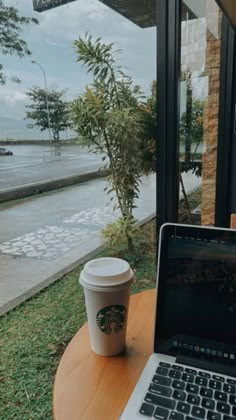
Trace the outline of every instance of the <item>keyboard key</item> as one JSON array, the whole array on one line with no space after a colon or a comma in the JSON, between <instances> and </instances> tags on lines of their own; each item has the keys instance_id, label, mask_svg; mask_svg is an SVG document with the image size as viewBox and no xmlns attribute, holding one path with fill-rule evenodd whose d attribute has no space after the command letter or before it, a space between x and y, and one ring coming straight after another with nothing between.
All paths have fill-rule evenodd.
<instances>
[{"instance_id":1,"label":"keyboard key","mask_svg":"<svg viewBox=\"0 0 236 420\"><path fill-rule=\"evenodd\" d=\"M157 407L154 414L154 418L156 419L163 420L167 420L169 415L169 410L166 409L161 407Z\"/></svg>"},{"instance_id":2,"label":"keyboard key","mask_svg":"<svg viewBox=\"0 0 236 420\"><path fill-rule=\"evenodd\" d=\"M193 375L197 374L197 371L193 369L187 368L185 368L185 372L192 374L195 374Z\"/></svg>"},{"instance_id":3,"label":"keyboard key","mask_svg":"<svg viewBox=\"0 0 236 420\"><path fill-rule=\"evenodd\" d=\"M212 378L217 381L224 382L225 381L224 377L222 377L218 375L212 375Z\"/></svg>"},{"instance_id":4,"label":"keyboard key","mask_svg":"<svg viewBox=\"0 0 236 420\"><path fill-rule=\"evenodd\" d=\"M151 405L152 404L143 403L141 407L139 412L143 415L148 417L152 417L153 413L155 409L155 406Z\"/></svg>"},{"instance_id":5,"label":"keyboard key","mask_svg":"<svg viewBox=\"0 0 236 420\"><path fill-rule=\"evenodd\" d=\"M180 379L181 375L181 374L182 373L177 370L170 370L169 373L169 377L176 379Z\"/></svg>"},{"instance_id":6,"label":"keyboard key","mask_svg":"<svg viewBox=\"0 0 236 420\"><path fill-rule=\"evenodd\" d=\"M186 403L182 402L178 402L176 409L180 412L185 414L189 414L190 409L190 405Z\"/></svg>"},{"instance_id":7,"label":"keyboard key","mask_svg":"<svg viewBox=\"0 0 236 420\"><path fill-rule=\"evenodd\" d=\"M187 398L187 402L194 405L198 406L200 403L200 397L196 395L190 394L189 394Z\"/></svg>"},{"instance_id":8,"label":"keyboard key","mask_svg":"<svg viewBox=\"0 0 236 420\"><path fill-rule=\"evenodd\" d=\"M195 378L195 382L198 386L199 385L206 387L208 383L208 382L207 378L201 377L202 376L198 376Z\"/></svg>"},{"instance_id":9,"label":"keyboard key","mask_svg":"<svg viewBox=\"0 0 236 420\"><path fill-rule=\"evenodd\" d=\"M235 394L235 391L236 389L234 385L226 384L226 382L223 386L223 390L228 393Z\"/></svg>"},{"instance_id":10,"label":"keyboard key","mask_svg":"<svg viewBox=\"0 0 236 420\"><path fill-rule=\"evenodd\" d=\"M235 417L236 415L236 406L233 406L232 409L232 413Z\"/></svg>"},{"instance_id":11,"label":"keyboard key","mask_svg":"<svg viewBox=\"0 0 236 420\"><path fill-rule=\"evenodd\" d=\"M204 397L211 398L213 397L213 393L212 389L203 388L203 386L200 390L200 395Z\"/></svg>"},{"instance_id":12,"label":"keyboard key","mask_svg":"<svg viewBox=\"0 0 236 420\"><path fill-rule=\"evenodd\" d=\"M215 406L215 402L213 400L205 398L203 398L202 401L202 406L205 408L212 410L214 410Z\"/></svg>"},{"instance_id":13,"label":"keyboard key","mask_svg":"<svg viewBox=\"0 0 236 420\"><path fill-rule=\"evenodd\" d=\"M230 395L229 400L230 403L234 405L236 405L236 396Z\"/></svg>"},{"instance_id":14,"label":"keyboard key","mask_svg":"<svg viewBox=\"0 0 236 420\"><path fill-rule=\"evenodd\" d=\"M169 371L167 368L163 367L161 367L159 366L156 371L156 373L163 376L167 376L167 375Z\"/></svg>"},{"instance_id":15,"label":"keyboard key","mask_svg":"<svg viewBox=\"0 0 236 420\"><path fill-rule=\"evenodd\" d=\"M198 407L192 407L192 409L191 414L195 417L204 419L205 417L205 413L206 413L205 409Z\"/></svg>"},{"instance_id":16,"label":"keyboard key","mask_svg":"<svg viewBox=\"0 0 236 420\"><path fill-rule=\"evenodd\" d=\"M186 391L194 394L198 394L199 392L199 387L197 385L191 384L188 383L186 386Z\"/></svg>"},{"instance_id":17,"label":"keyboard key","mask_svg":"<svg viewBox=\"0 0 236 420\"><path fill-rule=\"evenodd\" d=\"M185 386L185 383L181 381L177 380L174 380L172 384L172 387L176 389L183 390L184 390Z\"/></svg>"},{"instance_id":18,"label":"keyboard key","mask_svg":"<svg viewBox=\"0 0 236 420\"><path fill-rule=\"evenodd\" d=\"M182 371L185 369L181 366L177 365L172 365L172 368L176 370Z\"/></svg>"},{"instance_id":19,"label":"keyboard key","mask_svg":"<svg viewBox=\"0 0 236 420\"><path fill-rule=\"evenodd\" d=\"M186 393L182 391L176 390L175 390L173 394L173 399L178 399L176 400L184 401L186 397Z\"/></svg>"},{"instance_id":20,"label":"keyboard key","mask_svg":"<svg viewBox=\"0 0 236 420\"><path fill-rule=\"evenodd\" d=\"M160 362L159 365L159 366L169 368L172 366L168 363L164 362Z\"/></svg>"},{"instance_id":21,"label":"keyboard key","mask_svg":"<svg viewBox=\"0 0 236 420\"><path fill-rule=\"evenodd\" d=\"M168 397L170 396L172 392L171 388L154 384L151 384L149 388L149 391L155 394L157 394L163 396Z\"/></svg>"},{"instance_id":22,"label":"keyboard key","mask_svg":"<svg viewBox=\"0 0 236 420\"><path fill-rule=\"evenodd\" d=\"M197 419L191 416L186 416L186 419L184 420L195 420Z\"/></svg>"},{"instance_id":23,"label":"keyboard key","mask_svg":"<svg viewBox=\"0 0 236 420\"><path fill-rule=\"evenodd\" d=\"M175 404L176 404L174 400L166 398L149 393L147 393L145 397L145 401L152 404L158 405L163 407L168 408L173 410L175 408Z\"/></svg>"},{"instance_id":24,"label":"keyboard key","mask_svg":"<svg viewBox=\"0 0 236 420\"><path fill-rule=\"evenodd\" d=\"M231 413L230 412L230 405L224 403L218 402L217 405L217 410L222 413L227 414Z\"/></svg>"},{"instance_id":25,"label":"keyboard key","mask_svg":"<svg viewBox=\"0 0 236 420\"><path fill-rule=\"evenodd\" d=\"M194 376L191 374L183 373L182 378L181 378L183 381L192 383L194 380Z\"/></svg>"},{"instance_id":26,"label":"keyboard key","mask_svg":"<svg viewBox=\"0 0 236 420\"><path fill-rule=\"evenodd\" d=\"M184 415L180 413L175 412L171 412L170 415L169 420L182 420L184 419Z\"/></svg>"},{"instance_id":27,"label":"keyboard key","mask_svg":"<svg viewBox=\"0 0 236 420\"><path fill-rule=\"evenodd\" d=\"M207 419L210 420L221 420L222 418L220 414L215 412L209 411L208 410Z\"/></svg>"},{"instance_id":28,"label":"keyboard key","mask_svg":"<svg viewBox=\"0 0 236 420\"><path fill-rule=\"evenodd\" d=\"M227 394L219 391L215 391L215 392L214 396L216 400L224 402L227 402Z\"/></svg>"},{"instance_id":29,"label":"keyboard key","mask_svg":"<svg viewBox=\"0 0 236 420\"><path fill-rule=\"evenodd\" d=\"M224 415L223 419L226 420L235 420L235 417L227 416L229 415Z\"/></svg>"},{"instance_id":30,"label":"keyboard key","mask_svg":"<svg viewBox=\"0 0 236 420\"><path fill-rule=\"evenodd\" d=\"M227 383L228 383L232 385L236 385L236 380L232 379L227 379Z\"/></svg>"},{"instance_id":31,"label":"keyboard key","mask_svg":"<svg viewBox=\"0 0 236 420\"><path fill-rule=\"evenodd\" d=\"M153 383L165 386L170 386L171 384L171 379L168 377L161 376L159 375L155 375L152 380Z\"/></svg>"},{"instance_id":32,"label":"keyboard key","mask_svg":"<svg viewBox=\"0 0 236 420\"><path fill-rule=\"evenodd\" d=\"M210 378L210 374L209 374L205 372L200 371L199 370L198 375L206 378Z\"/></svg>"},{"instance_id":33,"label":"keyboard key","mask_svg":"<svg viewBox=\"0 0 236 420\"><path fill-rule=\"evenodd\" d=\"M222 385L221 382L213 380L210 380L209 383L209 387L217 390L221 390Z\"/></svg>"}]
</instances>

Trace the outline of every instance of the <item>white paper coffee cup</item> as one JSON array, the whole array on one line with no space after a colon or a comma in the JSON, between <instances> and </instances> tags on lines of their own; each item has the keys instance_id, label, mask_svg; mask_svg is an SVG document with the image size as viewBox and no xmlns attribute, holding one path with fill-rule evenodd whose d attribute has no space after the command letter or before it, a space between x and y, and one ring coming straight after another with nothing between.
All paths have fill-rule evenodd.
<instances>
[{"instance_id":1,"label":"white paper coffee cup","mask_svg":"<svg viewBox=\"0 0 236 420\"><path fill-rule=\"evenodd\" d=\"M113 356L123 351L125 346L125 341L129 303L130 287L134 279L133 272L127 261L117 258L106 257L91 260L85 264L79 280L84 289L85 300L90 340L92 350L99 355L108 356Z\"/></svg>"}]
</instances>

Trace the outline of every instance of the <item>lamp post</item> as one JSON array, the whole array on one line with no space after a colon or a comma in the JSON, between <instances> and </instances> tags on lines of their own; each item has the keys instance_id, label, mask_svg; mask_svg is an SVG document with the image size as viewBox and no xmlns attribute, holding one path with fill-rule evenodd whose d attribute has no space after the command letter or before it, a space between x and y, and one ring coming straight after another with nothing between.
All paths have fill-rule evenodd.
<instances>
[{"instance_id":1,"label":"lamp post","mask_svg":"<svg viewBox=\"0 0 236 420\"><path fill-rule=\"evenodd\" d=\"M48 127L49 135L50 145L51 143L51 132L50 117L48 101L48 92L47 85L46 76L45 72L43 68L37 61L34 60L30 61L34 64L36 64L41 70L43 74L45 87L46 105L47 111Z\"/></svg>"}]
</instances>

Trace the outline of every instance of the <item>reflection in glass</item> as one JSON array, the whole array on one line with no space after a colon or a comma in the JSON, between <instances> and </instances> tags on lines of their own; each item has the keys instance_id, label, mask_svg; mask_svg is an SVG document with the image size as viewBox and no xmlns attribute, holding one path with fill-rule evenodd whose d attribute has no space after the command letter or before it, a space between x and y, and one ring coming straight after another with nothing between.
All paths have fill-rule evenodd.
<instances>
[{"instance_id":1,"label":"reflection in glass","mask_svg":"<svg viewBox=\"0 0 236 420\"><path fill-rule=\"evenodd\" d=\"M180 180L181 184L180 195L182 202L179 207L179 220L189 223L206 224L214 224L215 188L218 124L219 69L221 37L221 15L218 7L214 0L204 0L197 2L187 0L183 2L181 33L181 76L180 99L179 153L180 159ZM192 185L198 189L192 199L188 198L184 180L188 177L192 177Z\"/></svg>"}]
</instances>

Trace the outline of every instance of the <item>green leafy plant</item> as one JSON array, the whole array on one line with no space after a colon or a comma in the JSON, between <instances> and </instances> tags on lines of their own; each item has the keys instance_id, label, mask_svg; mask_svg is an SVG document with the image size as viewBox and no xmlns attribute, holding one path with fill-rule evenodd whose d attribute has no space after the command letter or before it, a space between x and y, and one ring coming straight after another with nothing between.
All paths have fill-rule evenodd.
<instances>
[{"instance_id":1,"label":"green leafy plant","mask_svg":"<svg viewBox=\"0 0 236 420\"><path fill-rule=\"evenodd\" d=\"M32 23L38 24L38 20L35 18L31 18L20 16L18 11L15 7L5 6L3 1L0 0L0 50L3 55L16 55L21 58L32 54L28 47L26 42L19 36L22 31L22 26ZM0 62L0 84L5 84L8 78L9 80L19 83L20 79L16 76L12 77L7 77L3 70L3 66Z\"/></svg>"},{"instance_id":2,"label":"green leafy plant","mask_svg":"<svg viewBox=\"0 0 236 420\"><path fill-rule=\"evenodd\" d=\"M142 168L145 174L149 175L148 174L156 171L156 151L157 147L156 134L157 114L156 103L157 85L154 79L151 84L151 92L145 103L140 106L140 109L143 114L144 128L141 142L142 164Z\"/></svg>"},{"instance_id":3,"label":"green leafy plant","mask_svg":"<svg viewBox=\"0 0 236 420\"><path fill-rule=\"evenodd\" d=\"M123 226L129 248L132 246L132 239L130 235L130 230L133 223L133 210L135 206L135 201L139 195L139 185L141 181L142 169L141 160L141 139L143 131L143 114L138 106L142 96L139 86L134 85L130 77L124 74L120 66L116 65L115 56L121 51L113 51L113 44L102 44L100 37L94 41L91 36L86 35L84 39L80 38L74 42L78 61L87 66L88 72L93 74L93 81L81 96L72 103L72 118L74 129L83 140L86 145L105 155L107 159L110 173L106 190L108 194L113 193L116 199L114 209L118 207L124 220Z\"/></svg>"},{"instance_id":4,"label":"green leafy plant","mask_svg":"<svg viewBox=\"0 0 236 420\"><path fill-rule=\"evenodd\" d=\"M135 219L132 217L121 217L114 222L107 225L101 232L102 242L106 246L116 247L128 240L128 249L133 251L133 239L137 234L139 229L135 223Z\"/></svg>"}]
</instances>

